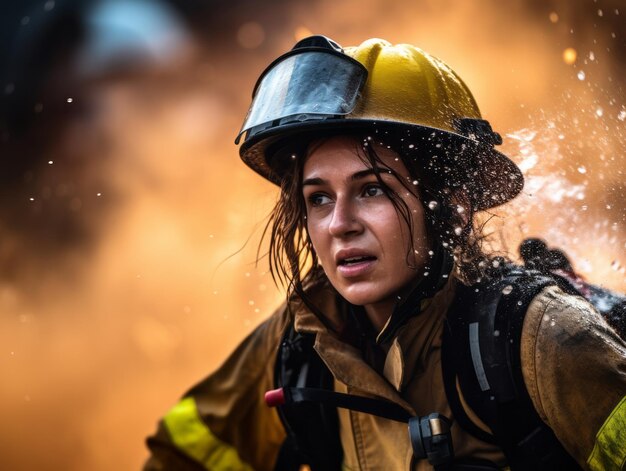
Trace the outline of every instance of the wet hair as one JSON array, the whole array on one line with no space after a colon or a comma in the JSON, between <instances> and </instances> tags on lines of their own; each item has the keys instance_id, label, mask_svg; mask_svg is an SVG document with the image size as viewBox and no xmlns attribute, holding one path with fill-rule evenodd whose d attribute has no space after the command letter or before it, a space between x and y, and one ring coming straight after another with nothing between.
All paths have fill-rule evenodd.
<instances>
[{"instance_id":1,"label":"wet hair","mask_svg":"<svg viewBox=\"0 0 626 471\"><path fill-rule=\"evenodd\" d=\"M407 264L418 272L419 266L412 267L414 220L406 203L398 194L386 185L381 177L381 172L391 172L406 190L418 196L424 208L426 232L432 252L440 246L454 257L456 274L464 282L470 284L479 280L484 274L488 259L482 250L482 228L474 224L474 209L468 193L459 185L451 185L442 182L438 175L417 163L415 158L397 150L393 143L374 142L371 136L360 134L353 135L356 153L368 167L372 168L381 187L408 228ZM304 287L325 277L314 248L306 230L306 208L302 186L302 174L307 155L331 137L322 137L314 140L285 142L275 151L274 159L288 164L283 167L279 199L270 216L263 236L269 236L269 261L270 271L275 282L286 286L288 298L296 294L310 307ZM384 164L377 152L376 147L388 147L396 152L409 173L409 180L405 179ZM422 155L419 162L428 162L429 155ZM420 152L426 153L431 152L426 148Z\"/></svg>"}]
</instances>

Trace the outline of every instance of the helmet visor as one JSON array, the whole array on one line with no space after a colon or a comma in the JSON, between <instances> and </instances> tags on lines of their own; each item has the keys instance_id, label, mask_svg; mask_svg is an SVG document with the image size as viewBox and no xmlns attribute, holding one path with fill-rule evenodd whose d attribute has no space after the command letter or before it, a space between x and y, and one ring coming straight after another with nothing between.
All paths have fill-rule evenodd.
<instances>
[{"instance_id":1,"label":"helmet visor","mask_svg":"<svg viewBox=\"0 0 626 471\"><path fill-rule=\"evenodd\" d=\"M367 77L367 71L363 65L346 55L338 52L321 50L306 50L289 53L280 58L267 69L257 83L252 103L236 141L238 143L242 134L255 128L254 133L269 127L277 120L282 124L289 122L306 120L348 114L354 110L360 91Z\"/></svg>"}]
</instances>

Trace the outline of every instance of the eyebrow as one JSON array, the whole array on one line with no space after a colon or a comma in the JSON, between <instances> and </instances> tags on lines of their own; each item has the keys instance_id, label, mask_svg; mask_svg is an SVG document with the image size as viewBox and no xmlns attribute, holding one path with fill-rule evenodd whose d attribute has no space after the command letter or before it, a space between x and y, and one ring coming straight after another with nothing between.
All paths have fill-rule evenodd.
<instances>
[{"instance_id":1,"label":"eyebrow","mask_svg":"<svg viewBox=\"0 0 626 471\"><path fill-rule=\"evenodd\" d=\"M369 168L355 173L350 177L350 181L356 181L367 177L371 175L376 175L377 173L381 175L389 172L390 169L384 168L375 169L373 168ZM327 182L324 179L316 177L312 178L308 178L303 181L302 186L315 185L321 185Z\"/></svg>"}]
</instances>

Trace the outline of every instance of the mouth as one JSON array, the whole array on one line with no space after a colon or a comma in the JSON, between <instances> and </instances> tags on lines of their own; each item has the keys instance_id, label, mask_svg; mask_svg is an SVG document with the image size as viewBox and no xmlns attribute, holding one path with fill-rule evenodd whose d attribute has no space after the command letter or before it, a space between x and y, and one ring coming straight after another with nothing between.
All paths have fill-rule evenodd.
<instances>
[{"instance_id":1,"label":"mouth","mask_svg":"<svg viewBox=\"0 0 626 471\"><path fill-rule=\"evenodd\" d=\"M365 256L357 256L340 259L338 261L338 266L352 266L376 260L376 257L367 255Z\"/></svg>"},{"instance_id":2,"label":"mouth","mask_svg":"<svg viewBox=\"0 0 626 471\"><path fill-rule=\"evenodd\" d=\"M359 249L348 249L346 250L342 250L337 253L335 259L338 272L345 278L356 278L365 276L373 270L376 262L378 260L377 257Z\"/></svg>"}]
</instances>

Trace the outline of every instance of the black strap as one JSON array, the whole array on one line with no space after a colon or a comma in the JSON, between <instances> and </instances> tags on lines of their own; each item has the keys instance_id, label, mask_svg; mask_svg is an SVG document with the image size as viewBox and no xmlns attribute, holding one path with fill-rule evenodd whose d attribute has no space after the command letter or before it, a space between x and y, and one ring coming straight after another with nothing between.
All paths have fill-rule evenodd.
<instances>
[{"instance_id":1,"label":"black strap","mask_svg":"<svg viewBox=\"0 0 626 471\"><path fill-rule=\"evenodd\" d=\"M372 415L395 421L407 423L412 415L398 404L388 401L360 396L335 392L333 391L315 388L282 388L286 398L286 402L295 404L314 403L323 403L330 406L347 409Z\"/></svg>"},{"instance_id":2,"label":"black strap","mask_svg":"<svg viewBox=\"0 0 626 471\"><path fill-rule=\"evenodd\" d=\"M448 314L442 354L445 389L455 418L466 431L486 442L496 442L505 454L512 470L579 469L574 460L565 452L552 431L541 419L535 410L524 383L521 367L521 336L524 318L529 304L536 295L547 286L556 284L554 279L541 273L508 265L487 282L470 287L460 286L454 302ZM476 414L493 431L493 435L487 434L471 421L461 403L456 385L457 377L466 402ZM553 468L555 463L565 467Z\"/></svg>"},{"instance_id":3,"label":"black strap","mask_svg":"<svg viewBox=\"0 0 626 471\"><path fill-rule=\"evenodd\" d=\"M287 435L274 469L278 471L296 471L304 464L308 465L312 471L340 471L343 458L343 451L340 442L338 416L336 407L320 402L311 402L300 404L288 404L278 407L278 413ZM313 348L314 336L301 334L295 331L292 322L287 328L280 345L275 366L275 387L280 388L310 387L328 390L333 390L333 377Z\"/></svg>"},{"instance_id":4,"label":"black strap","mask_svg":"<svg viewBox=\"0 0 626 471\"><path fill-rule=\"evenodd\" d=\"M455 358L455 353L461 349L455 349L453 331L447 323L443 335L442 360L442 367L445 392L455 420L462 428L473 436L484 442L492 444L496 444L496 438L491 434L485 431L473 422L467 413L465 408L462 403L457 388L457 366L459 360Z\"/></svg>"}]
</instances>

